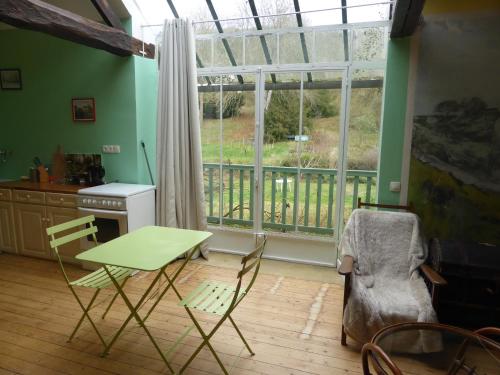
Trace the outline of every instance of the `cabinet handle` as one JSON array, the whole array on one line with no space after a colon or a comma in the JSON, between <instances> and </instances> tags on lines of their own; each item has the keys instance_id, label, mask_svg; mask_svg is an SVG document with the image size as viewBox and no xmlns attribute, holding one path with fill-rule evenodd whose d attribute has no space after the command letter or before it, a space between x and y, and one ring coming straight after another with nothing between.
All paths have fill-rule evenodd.
<instances>
[{"instance_id":1,"label":"cabinet handle","mask_svg":"<svg viewBox=\"0 0 500 375\"><path fill-rule=\"evenodd\" d=\"M64 202L64 198L60 198L60 201L63 202Z\"/></svg>"},{"instance_id":2,"label":"cabinet handle","mask_svg":"<svg viewBox=\"0 0 500 375\"><path fill-rule=\"evenodd\" d=\"M31 198L30 194L27 194L26 196L28 199Z\"/></svg>"}]
</instances>

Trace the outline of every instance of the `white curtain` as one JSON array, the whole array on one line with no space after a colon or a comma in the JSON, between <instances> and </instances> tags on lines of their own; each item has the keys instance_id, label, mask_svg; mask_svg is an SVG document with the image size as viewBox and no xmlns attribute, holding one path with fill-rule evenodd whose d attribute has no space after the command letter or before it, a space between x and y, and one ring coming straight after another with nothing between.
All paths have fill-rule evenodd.
<instances>
[{"instance_id":1,"label":"white curtain","mask_svg":"<svg viewBox=\"0 0 500 375\"><path fill-rule=\"evenodd\" d=\"M160 52L158 94L157 131L157 200L156 208L158 225L198 230L205 230L207 226L205 208L198 100L194 33L190 20L184 19L165 20ZM204 246L201 253L205 258L208 254L208 248Z\"/></svg>"}]
</instances>

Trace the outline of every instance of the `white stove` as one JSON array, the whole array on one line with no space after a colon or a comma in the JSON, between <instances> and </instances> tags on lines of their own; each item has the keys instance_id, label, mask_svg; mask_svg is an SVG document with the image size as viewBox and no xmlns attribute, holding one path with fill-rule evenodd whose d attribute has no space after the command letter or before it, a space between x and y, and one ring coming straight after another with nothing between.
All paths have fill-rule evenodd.
<instances>
[{"instance_id":1,"label":"white stove","mask_svg":"<svg viewBox=\"0 0 500 375\"><path fill-rule=\"evenodd\" d=\"M155 224L155 186L151 185L147 185L116 183L112 183L93 187L80 189L78 192L78 209L80 217L92 215L95 217L95 224L99 230L96 234L98 243L104 243L120 236L124 234L142 227ZM95 246L91 238L84 237L81 241L81 245L84 250ZM93 268L89 266L84 265L85 268Z\"/></svg>"}]
</instances>

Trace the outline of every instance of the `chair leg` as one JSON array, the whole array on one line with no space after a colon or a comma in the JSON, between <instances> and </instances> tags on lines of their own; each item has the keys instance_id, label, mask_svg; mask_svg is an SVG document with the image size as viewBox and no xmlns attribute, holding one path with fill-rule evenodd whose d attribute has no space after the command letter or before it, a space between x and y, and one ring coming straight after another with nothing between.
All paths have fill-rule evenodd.
<instances>
[{"instance_id":1,"label":"chair leg","mask_svg":"<svg viewBox=\"0 0 500 375\"><path fill-rule=\"evenodd\" d=\"M347 336L345 330L344 323L343 325L343 320L347 303L350 293L350 285L351 279L350 275L345 275L344 286L343 307L342 314L342 318L341 339L341 345L346 346L347 346L347 340L346 342Z\"/></svg>"},{"instance_id":2,"label":"chair leg","mask_svg":"<svg viewBox=\"0 0 500 375\"><path fill-rule=\"evenodd\" d=\"M120 293L116 292L110 302L108 306L103 314L101 318L104 319L105 319L105 317L109 311L114 302L119 294ZM127 281L129 277L126 277L121 285L121 288L123 288Z\"/></svg>"},{"instance_id":3,"label":"chair leg","mask_svg":"<svg viewBox=\"0 0 500 375\"><path fill-rule=\"evenodd\" d=\"M240 337L248 350L252 356L256 354L252 351L252 350L239 329L230 315L228 317L233 326Z\"/></svg>"},{"instance_id":4,"label":"chair leg","mask_svg":"<svg viewBox=\"0 0 500 375\"><path fill-rule=\"evenodd\" d=\"M347 346L347 340L346 342L347 337L345 331L344 325L342 323L341 334L341 345L346 346Z\"/></svg>"},{"instance_id":5,"label":"chair leg","mask_svg":"<svg viewBox=\"0 0 500 375\"><path fill-rule=\"evenodd\" d=\"M209 341L210 339L215 333L220 326L224 321L226 317L223 317L216 325L207 336L201 327L188 307L184 306L186 310L190 316L194 324L202 337L203 341L188 359L179 372L181 375L189 365L194 359L205 345L207 345L209 349L218 363L224 373L224 374L228 375L228 372L217 354L212 346Z\"/></svg>"},{"instance_id":6,"label":"chair leg","mask_svg":"<svg viewBox=\"0 0 500 375\"><path fill-rule=\"evenodd\" d=\"M97 297L101 289L97 289L87 307L86 309L84 305L83 305L76 293L73 289L71 286L70 289L77 300L78 304L79 304L83 311L83 314L69 338L67 342L71 342L72 339L81 325L81 324L86 316L99 338L103 345L106 347L106 343L104 339L98 330L88 313L93 303Z\"/></svg>"}]
</instances>

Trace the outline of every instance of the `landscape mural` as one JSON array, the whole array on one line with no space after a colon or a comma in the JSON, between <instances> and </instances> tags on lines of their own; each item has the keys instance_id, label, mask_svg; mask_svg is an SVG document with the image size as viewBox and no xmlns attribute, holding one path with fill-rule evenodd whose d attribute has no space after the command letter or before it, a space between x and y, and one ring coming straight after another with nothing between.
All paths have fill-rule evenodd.
<instances>
[{"instance_id":1,"label":"landscape mural","mask_svg":"<svg viewBox=\"0 0 500 375\"><path fill-rule=\"evenodd\" d=\"M446 14L426 17L421 35L418 64L411 165L409 187L409 199L422 219L426 235L434 237L482 242L500 245L500 53L498 49L500 42L500 29L499 14Z\"/></svg>"}]
</instances>

